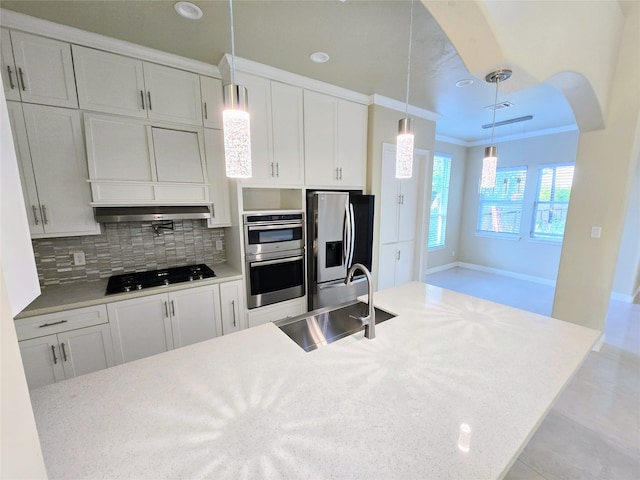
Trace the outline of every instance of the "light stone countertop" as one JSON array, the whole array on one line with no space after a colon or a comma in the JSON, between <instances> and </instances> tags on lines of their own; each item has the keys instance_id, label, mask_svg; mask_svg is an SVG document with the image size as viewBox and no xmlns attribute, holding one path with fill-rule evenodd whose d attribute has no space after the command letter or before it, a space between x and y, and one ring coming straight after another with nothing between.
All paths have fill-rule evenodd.
<instances>
[{"instance_id":1,"label":"light stone countertop","mask_svg":"<svg viewBox=\"0 0 640 480\"><path fill-rule=\"evenodd\" d=\"M37 298L15 317L16 320L44 314L85 307L150 295L162 293L229 281L242 279L241 272L225 264L210 265L217 277L164 286L149 288L143 290L117 294L105 295L108 279L102 279L98 281L91 281L42 287L42 294Z\"/></svg>"},{"instance_id":2,"label":"light stone countertop","mask_svg":"<svg viewBox=\"0 0 640 480\"><path fill-rule=\"evenodd\" d=\"M374 304L399 316L376 326L377 339L367 340L361 332L307 354L271 323L31 391L31 398L49 478L169 479L178 478L235 479L446 479L477 480L503 477L599 337L599 331L416 282L375 293Z\"/></svg>"}]
</instances>

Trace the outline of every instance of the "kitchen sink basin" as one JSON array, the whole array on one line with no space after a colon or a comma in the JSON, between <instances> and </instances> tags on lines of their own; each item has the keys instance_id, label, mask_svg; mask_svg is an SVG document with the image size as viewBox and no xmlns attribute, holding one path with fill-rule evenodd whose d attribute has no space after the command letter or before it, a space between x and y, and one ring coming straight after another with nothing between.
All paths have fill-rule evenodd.
<instances>
[{"instance_id":1,"label":"kitchen sink basin","mask_svg":"<svg viewBox=\"0 0 640 480\"><path fill-rule=\"evenodd\" d=\"M282 331L307 352L314 350L364 329L363 323L358 319L367 315L368 304L358 301L354 301L335 306L322 308L291 318L282 319L274 322ZM375 319L378 324L396 316L383 310L375 308Z\"/></svg>"}]
</instances>

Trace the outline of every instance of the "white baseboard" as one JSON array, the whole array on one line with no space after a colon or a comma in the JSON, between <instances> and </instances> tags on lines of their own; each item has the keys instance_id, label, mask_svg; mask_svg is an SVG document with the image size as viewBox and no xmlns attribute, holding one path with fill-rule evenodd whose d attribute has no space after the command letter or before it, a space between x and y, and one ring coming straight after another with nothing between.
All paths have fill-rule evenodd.
<instances>
[{"instance_id":1,"label":"white baseboard","mask_svg":"<svg viewBox=\"0 0 640 480\"><path fill-rule=\"evenodd\" d=\"M596 341L593 346L591 350L595 352L599 352L601 348L604 343L605 339L605 334L603 331L600 336Z\"/></svg>"},{"instance_id":2,"label":"white baseboard","mask_svg":"<svg viewBox=\"0 0 640 480\"><path fill-rule=\"evenodd\" d=\"M505 276L509 277L533 282L541 284L555 287L555 280L548 279L541 277L533 276L510 271L493 268L480 265L463 262L456 262L459 267Z\"/></svg>"},{"instance_id":3,"label":"white baseboard","mask_svg":"<svg viewBox=\"0 0 640 480\"><path fill-rule=\"evenodd\" d=\"M429 268L426 271L426 275L427 275L439 272L453 268L457 267L459 262L452 262L447 264Z\"/></svg>"}]
</instances>

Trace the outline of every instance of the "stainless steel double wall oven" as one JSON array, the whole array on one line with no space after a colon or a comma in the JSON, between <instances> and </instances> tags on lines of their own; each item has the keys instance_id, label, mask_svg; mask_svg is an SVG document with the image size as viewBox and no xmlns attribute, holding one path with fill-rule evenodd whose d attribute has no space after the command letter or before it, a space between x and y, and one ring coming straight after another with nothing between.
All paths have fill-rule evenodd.
<instances>
[{"instance_id":1,"label":"stainless steel double wall oven","mask_svg":"<svg viewBox=\"0 0 640 480\"><path fill-rule=\"evenodd\" d=\"M305 236L304 213L300 211L283 213L257 213L244 215L245 258L246 266L247 304L249 309L304 296L305 292L305 264L304 260Z\"/></svg>"}]
</instances>

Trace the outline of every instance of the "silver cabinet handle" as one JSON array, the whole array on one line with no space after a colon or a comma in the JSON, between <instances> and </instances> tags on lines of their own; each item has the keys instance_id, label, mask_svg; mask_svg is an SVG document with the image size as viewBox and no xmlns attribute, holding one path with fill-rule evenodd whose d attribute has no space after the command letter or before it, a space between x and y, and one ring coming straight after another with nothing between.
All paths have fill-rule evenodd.
<instances>
[{"instance_id":1,"label":"silver cabinet handle","mask_svg":"<svg viewBox=\"0 0 640 480\"><path fill-rule=\"evenodd\" d=\"M212 203L211 206L211 217L214 218L216 217L215 212L215 204Z\"/></svg>"},{"instance_id":2,"label":"silver cabinet handle","mask_svg":"<svg viewBox=\"0 0 640 480\"><path fill-rule=\"evenodd\" d=\"M44 224L48 224L49 222L48 220L47 209L45 205L41 205L43 221L44 221Z\"/></svg>"},{"instance_id":3,"label":"silver cabinet handle","mask_svg":"<svg viewBox=\"0 0 640 480\"><path fill-rule=\"evenodd\" d=\"M144 91L142 90L140 90L141 103L141 107L144 111L145 110L145 106Z\"/></svg>"},{"instance_id":4,"label":"silver cabinet handle","mask_svg":"<svg viewBox=\"0 0 640 480\"><path fill-rule=\"evenodd\" d=\"M279 162L277 162L276 165L276 177L280 178L279 177Z\"/></svg>"},{"instance_id":5,"label":"silver cabinet handle","mask_svg":"<svg viewBox=\"0 0 640 480\"><path fill-rule=\"evenodd\" d=\"M152 111L152 107L151 96L150 91L147 92L148 104L148 110Z\"/></svg>"},{"instance_id":6,"label":"silver cabinet handle","mask_svg":"<svg viewBox=\"0 0 640 480\"><path fill-rule=\"evenodd\" d=\"M274 177L274 163L272 162L270 163L271 173L271 177Z\"/></svg>"},{"instance_id":7,"label":"silver cabinet handle","mask_svg":"<svg viewBox=\"0 0 640 480\"><path fill-rule=\"evenodd\" d=\"M12 75L13 73L10 66L8 64L7 66L8 76L10 87L13 90L15 87L15 83L14 85Z\"/></svg>"},{"instance_id":8,"label":"silver cabinet handle","mask_svg":"<svg viewBox=\"0 0 640 480\"><path fill-rule=\"evenodd\" d=\"M175 316L175 309L174 300L171 300L171 315L174 316Z\"/></svg>"},{"instance_id":9,"label":"silver cabinet handle","mask_svg":"<svg viewBox=\"0 0 640 480\"><path fill-rule=\"evenodd\" d=\"M39 328L47 327L62 324L67 323L67 320L62 320L60 321L59 321L51 323L47 323L43 324L38 327Z\"/></svg>"},{"instance_id":10,"label":"silver cabinet handle","mask_svg":"<svg viewBox=\"0 0 640 480\"><path fill-rule=\"evenodd\" d=\"M32 205L33 214L34 218L34 221L35 225L39 225L40 221L39 221L37 213L37 209L35 205Z\"/></svg>"},{"instance_id":11,"label":"silver cabinet handle","mask_svg":"<svg viewBox=\"0 0 640 480\"><path fill-rule=\"evenodd\" d=\"M397 255L397 259L399 262L400 258L401 252L402 251L398 250Z\"/></svg>"},{"instance_id":12,"label":"silver cabinet handle","mask_svg":"<svg viewBox=\"0 0 640 480\"><path fill-rule=\"evenodd\" d=\"M340 174L340 178L338 179L342 180L342 170L343 170L341 166L339 169Z\"/></svg>"},{"instance_id":13,"label":"silver cabinet handle","mask_svg":"<svg viewBox=\"0 0 640 480\"><path fill-rule=\"evenodd\" d=\"M208 119L207 104L208 103L204 102L204 118L207 119Z\"/></svg>"},{"instance_id":14,"label":"silver cabinet handle","mask_svg":"<svg viewBox=\"0 0 640 480\"><path fill-rule=\"evenodd\" d=\"M339 170L340 169L336 168L336 180L339 180Z\"/></svg>"},{"instance_id":15,"label":"silver cabinet handle","mask_svg":"<svg viewBox=\"0 0 640 480\"><path fill-rule=\"evenodd\" d=\"M63 358L63 359L66 363L67 359L67 355L66 353L65 344L63 343L61 343L61 347Z\"/></svg>"},{"instance_id":16,"label":"silver cabinet handle","mask_svg":"<svg viewBox=\"0 0 640 480\"><path fill-rule=\"evenodd\" d=\"M22 90L26 92L26 88L24 80L24 73L21 67L18 67L19 77L19 79L22 85Z\"/></svg>"},{"instance_id":17,"label":"silver cabinet handle","mask_svg":"<svg viewBox=\"0 0 640 480\"><path fill-rule=\"evenodd\" d=\"M166 301L164 301L165 315L168 319L169 316L168 309L168 305Z\"/></svg>"},{"instance_id":18,"label":"silver cabinet handle","mask_svg":"<svg viewBox=\"0 0 640 480\"><path fill-rule=\"evenodd\" d=\"M55 352L55 346L53 345L52 344L51 348L54 364L57 364L57 358Z\"/></svg>"},{"instance_id":19,"label":"silver cabinet handle","mask_svg":"<svg viewBox=\"0 0 640 480\"><path fill-rule=\"evenodd\" d=\"M400 206L401 202L401 197L400 193L397 197L397 202Z\"/></svg>"},{"instance_id":20,"label":"silver cabinet handle","mask_svg":"<svg viewBox=\"0 0 640 480\"><path fill-rule=\"evenodd\" d=\"M231 302L232 306L233 322L233 326L236 327L236 323L235 306L235 302L233 299Z\"/></svg>"}]
</instances>

